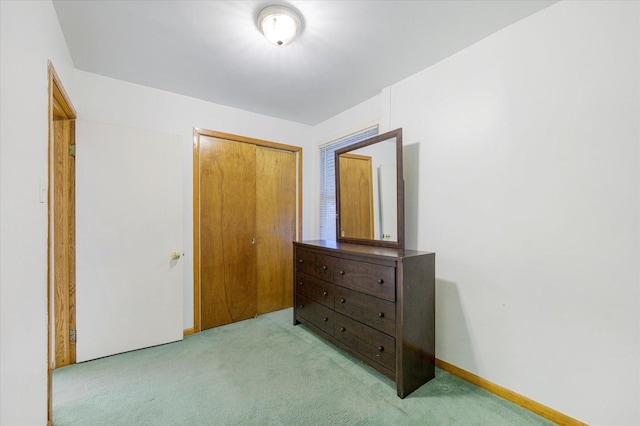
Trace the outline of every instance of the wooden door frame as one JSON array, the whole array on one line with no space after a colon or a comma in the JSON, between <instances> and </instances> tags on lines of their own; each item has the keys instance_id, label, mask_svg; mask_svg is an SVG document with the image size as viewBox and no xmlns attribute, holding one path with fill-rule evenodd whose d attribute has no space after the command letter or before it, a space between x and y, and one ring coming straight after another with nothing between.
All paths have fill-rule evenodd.
<instances>
[{"instance_id":1,"label":"wooden door frame","mask_svg":"<svg viewBox=\"0 0 640 426\"><path fill-rule=\"evenodd\" d=\"M60 266L69 267L69 262L76 260L69 257L61 257L63 265L56 264L54 256L54 250L53 221L57 214L70 211L70 205L60 205L56 201L57 186L59 185L53 176L55 158L54 153L55 144L61 142L55 136L54 119L72 120L76 119L77 114L58 76L52 63L48 60L48 192L47 208L48 213L47 258L47 411L47 424L51 425L53 421L52 396L52 336L55 332L52 328L52 285L55 281L54 279L56 268ZM69 306L69 310L73 309L73 315L69 312L71 318L75 318L75 306ZM71 220L75 221L75 214ZM73 320L73 327L75 327L75 320Z\"/></svg>"},{"instance_id":2,"label":"wooden door frame","mask_svg":"<svg viewBox=\"0 0 640 426\"><path fill-rule=\"evenodd\" d=\"M302 148L295 146L220 132L198 128L194 128L193 133L194 140L193 143L193 228L194 250L193 254L194 270L193 302L194 318L194 323L192 329L185 330L185 334L197 333L201 331L201 319L200 315L201 295L200 264L200 242L199 240L200 230L199 193L200 163L199 159L200 147L200 136L212 137L240 143L246 143L264 147L289 151L297 154L297 215L296 219L297 223L295 240L298 241L302 239Z\"/></svg>"}]
</instances>

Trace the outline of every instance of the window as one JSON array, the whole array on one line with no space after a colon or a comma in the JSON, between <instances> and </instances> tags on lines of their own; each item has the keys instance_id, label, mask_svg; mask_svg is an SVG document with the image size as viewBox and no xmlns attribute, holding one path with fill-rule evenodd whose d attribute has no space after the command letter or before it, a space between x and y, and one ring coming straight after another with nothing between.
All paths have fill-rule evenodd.
<instances>
[{"instance_id":1,"label":"window","mask_svg":"<svg viewBox=\"0 0 640 426\"><path fill-rule=\"evenodd\" d=\"M336 240L336 200L335 177L335 151L377 135L378 133L378 125L347 136L320 147L320 239L327 240Z\"/></svg>"}]
</instances>

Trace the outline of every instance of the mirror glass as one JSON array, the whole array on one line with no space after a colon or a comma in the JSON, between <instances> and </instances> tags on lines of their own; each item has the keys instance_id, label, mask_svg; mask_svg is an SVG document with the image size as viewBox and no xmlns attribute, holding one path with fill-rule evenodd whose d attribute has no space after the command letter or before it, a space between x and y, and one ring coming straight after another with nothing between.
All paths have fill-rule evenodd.
<instances>
[{"instance_id":1,"label":"mirror glass","mask_svg":"<svg viewBox=\"0 0 640 426\"><path fill-rule=\"evenodd\" d=\"M402 156L402 140L401 129L397 129L336 151L337 238L338 241L389 247L403 248L403 203Z\"/></svg>"}]
</instances>

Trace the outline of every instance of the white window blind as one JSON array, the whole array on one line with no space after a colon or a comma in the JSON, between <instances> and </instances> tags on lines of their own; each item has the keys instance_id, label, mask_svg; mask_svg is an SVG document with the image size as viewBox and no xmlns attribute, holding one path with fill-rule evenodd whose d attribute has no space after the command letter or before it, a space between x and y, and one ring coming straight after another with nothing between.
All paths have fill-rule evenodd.
<instances>
[{"instance_id":1,"label":"white window blind","mask_svg":"<svg viewBox=\"0 0 640 426\"><path fill-rule=\"evenodd\" d=\"M320 147L320 238L324 240L336 240L336 199L335 176L335 151L374 136L378 135L378 125L347 136Z\"/></svg>"}]
</instances>

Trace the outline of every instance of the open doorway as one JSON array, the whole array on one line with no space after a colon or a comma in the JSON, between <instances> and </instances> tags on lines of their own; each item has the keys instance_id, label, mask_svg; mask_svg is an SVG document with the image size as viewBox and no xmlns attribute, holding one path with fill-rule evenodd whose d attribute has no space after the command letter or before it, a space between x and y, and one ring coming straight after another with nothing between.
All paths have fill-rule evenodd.
<instances>
[{"instance_id":1,"label":"open doorway","mask_svg":"<svg viewBox=\"0 0 640 426\"><path fill-rule=\"evenodd\" d=\"M48 328L47 362L48 368L48 424L52 425L52 369L75 363L76 354L75 347L75 170L75 121L77 114L51 62L48 62L48 120L49 125L48 186L48 275L47 284Z\"/></svg>"}]
</instances>

